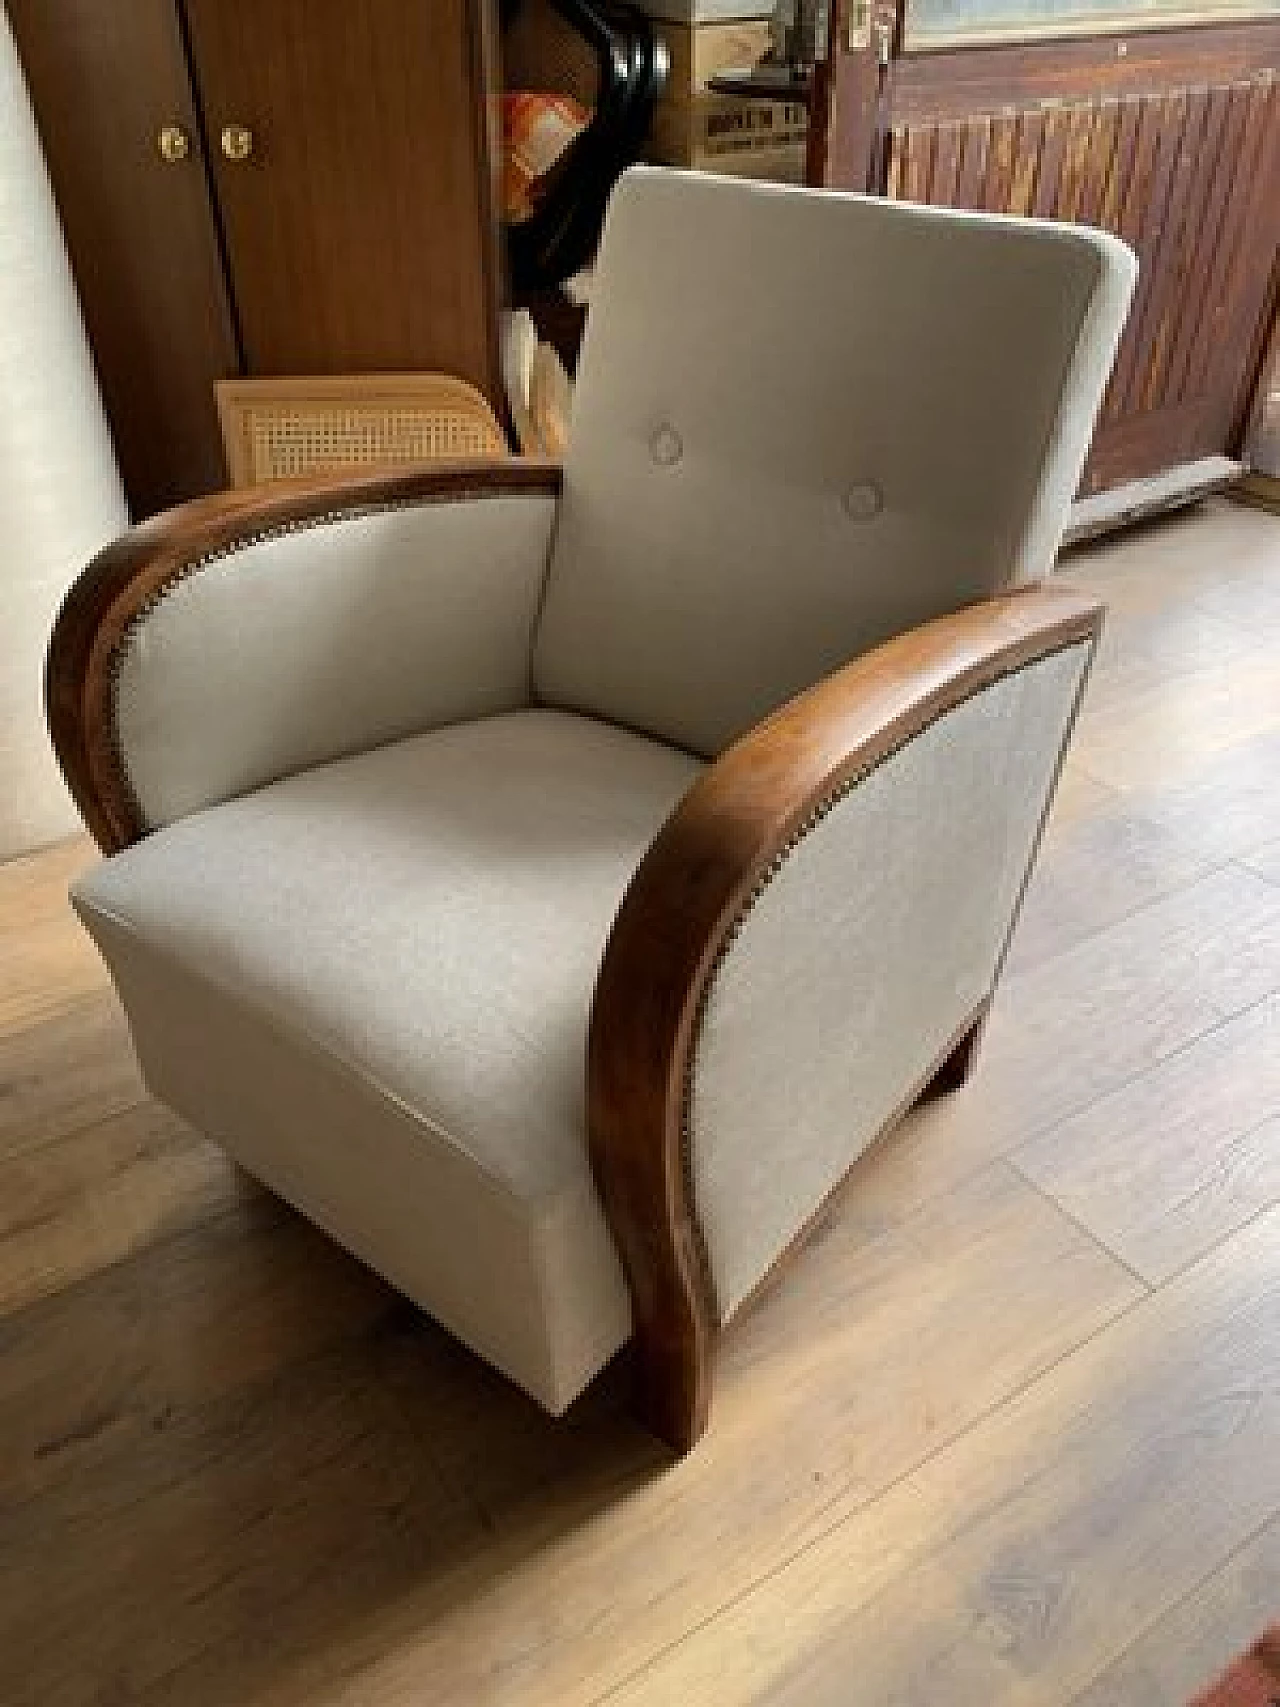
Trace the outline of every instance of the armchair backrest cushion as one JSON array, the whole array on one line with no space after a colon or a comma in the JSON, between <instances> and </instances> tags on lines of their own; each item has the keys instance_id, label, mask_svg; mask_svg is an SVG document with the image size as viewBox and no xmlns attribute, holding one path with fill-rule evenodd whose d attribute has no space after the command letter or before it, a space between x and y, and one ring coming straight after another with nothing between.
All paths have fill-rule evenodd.
<instances>
[{"instance_id":1,"label":"armchair backrest cushion","mask_svg":"<svg viewBox=\"0 0 1280 1707\"><path fill-rule=\"evenodd\" d=\"M632 726L709 757L771 710L840 664L902 630L1050 570L1080 474L1131 293L1136 263L1122 242L1094 230L645 168L625 175L610 206L579 373L565 490L533 665L538 698Z\"/></svg>"}]
</instances>

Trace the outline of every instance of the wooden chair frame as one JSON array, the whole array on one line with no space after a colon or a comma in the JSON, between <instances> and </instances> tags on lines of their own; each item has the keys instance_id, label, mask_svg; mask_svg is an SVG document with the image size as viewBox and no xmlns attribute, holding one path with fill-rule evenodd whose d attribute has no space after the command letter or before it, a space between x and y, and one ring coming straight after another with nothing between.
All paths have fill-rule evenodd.
<instances>
[{"instance_id":1,"label":"wooden chair frame","mask_svg":"<svg viewBox=\"0 0 1280 1707\"><path fill-rule=\"evenodd\" d=\"M1042 585L992 599L908 633L834 673L765 720L708 767L667 820L636 872L611 930L594 994L587 1063L590 1160L632 1295L641 1412L648 1425L680 1452L690 1449L706 1425L718 1315L691 1183L687 1099L704 992L743 912L826 808L938 718L1000 678L1067 647L1096 642L1102 615L1097 603L1068 589ZM63 773L86 823L105 854L114 853L147 833L129 784L114 725L113 684L117 656L132 627L177 582L263 538L383 508L459 501L501 492L559 493L562 475L555 465L514 461L437 466L371 479L275 488L196 501L134 529L99 555L69 593L52 638L46 685L48 718ZM885 1128L921 1096L958 1085L970 1071L990 992Z\"/></svg>"}]
</instances>

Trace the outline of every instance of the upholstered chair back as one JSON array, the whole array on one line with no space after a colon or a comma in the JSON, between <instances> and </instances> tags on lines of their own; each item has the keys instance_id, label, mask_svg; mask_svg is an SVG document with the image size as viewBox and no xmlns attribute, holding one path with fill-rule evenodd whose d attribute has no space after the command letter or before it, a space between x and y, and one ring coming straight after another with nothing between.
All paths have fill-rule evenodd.
<instances>
[{"instance_id":1,"label":"upholstered chair back","mask_svg":"<svg viewBox=\"0 0 1280 1707\"><path fill-rule=\"evenodd\" d=\"M1093 230L645 169L627 174L614 195L603 241L579 375L565 491L533 664L538 698L634 727L703 755L713 755L772 709L846 660L915 624L1050 569L1081 470L1133 283L1134 259L1122 243Z\"/></svg>"}]
</instances>

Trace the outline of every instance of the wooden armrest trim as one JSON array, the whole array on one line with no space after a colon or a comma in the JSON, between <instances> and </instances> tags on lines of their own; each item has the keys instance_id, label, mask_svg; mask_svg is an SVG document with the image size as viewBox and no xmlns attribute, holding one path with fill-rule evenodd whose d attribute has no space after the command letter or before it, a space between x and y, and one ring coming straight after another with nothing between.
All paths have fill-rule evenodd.
<instances>
[{"instance_id":1,"label":"wooden armrest trim","mask_svg":"<svg viewBox=\"0 0 1280 1707\"><path fill-rule=\"evenodd\" d=\"M69 590L51 636L45 676L46 716L62 773L84 821L105 854L117 851L145 834L145 820L132 790L117 733L116 689L119 666L129 636L163 598L193 574L246 548L287 534L395 510L497 497L558 497L562 479L559 465L524 459L482 459L472 463L441 463L393 473L347 479L291 482L215 495L170 510L127 532L96 556Z\"/></svg>"},{"instance_id":2,"label":"wooden armrest trim","mask_svg":"<svg viewBox=\"0 0 1280 1707\"><path fill-rule=\"evenodd\" d=\"M1052 584L1022 590L929 623L845 667L783 707L724 753L695 783L657 836L633 878L612 929L595 989L588 1047L588 1111L591 1164L631 1290L642 1407L648 1424L680 1451L689 1450L705 1427L709 1399L711 1350L719 1327L714 1290L692 1188L689 1119L695 1048L713 980L750 910L796 847L860 781L933 722L999 679L1068 647L1096 642L1103 614L1096 601Z\"/></svg>"}]
</instances>

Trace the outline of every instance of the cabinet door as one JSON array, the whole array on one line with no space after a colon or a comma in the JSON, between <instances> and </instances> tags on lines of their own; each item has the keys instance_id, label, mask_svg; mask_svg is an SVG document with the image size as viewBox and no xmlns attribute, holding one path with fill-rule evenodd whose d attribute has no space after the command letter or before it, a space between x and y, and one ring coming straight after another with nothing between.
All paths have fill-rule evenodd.
<instances>
[{"instance_id":1,"label":"cabinet door","mask_svg":"<svg viewBox=\"0 0 1280 1707\"><path fill-rule=\"evenodd\" d=\"M225 474L212 383L238 370L238 355L175 0L7 0L12 26L33 100L127 492L136 516L224 484ZM166 161L157 144L165 126L178 127L187 144L186 155Z\"/></svg>"},{"instance_id":2,"label":"cabinet door","mask_svg":"<svg viewBox=\"0 0 1280 1707\"><path fill-rule=\"evenodd\" d=\"M497 328L499 272L488 141L487 17L479 0L185 0L193 59L214 166L247 372L270 375L387 370L439 370L469 380L496 401L499 395ZM222 132L241 126L241 158L228 158Z\"/></svg>"}]
</instances>

